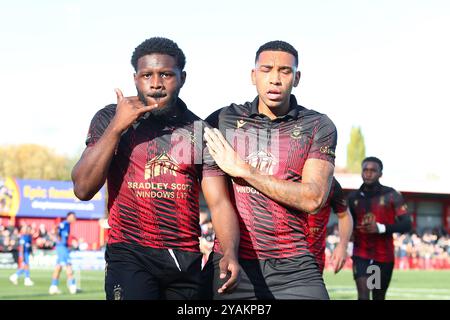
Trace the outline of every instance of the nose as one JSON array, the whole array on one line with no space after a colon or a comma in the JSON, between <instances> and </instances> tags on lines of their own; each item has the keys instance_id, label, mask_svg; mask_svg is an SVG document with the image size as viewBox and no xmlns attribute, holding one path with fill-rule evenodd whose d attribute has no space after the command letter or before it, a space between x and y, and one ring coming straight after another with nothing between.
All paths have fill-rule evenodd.
<instances>
[{"instance_id":1,"label":"nose","mask_svg":"<svg viewBox=\"0 0 450 320\"><path fill-rule=\"evenodd\" d=\"M269 78L270 84L278 85L282 83L281 82L279 72L276 71L278 70L272 70Z\"/></svg>"},{"instance_id":2,"label":"nose","mask_svg":"<svg viewBox=\"0 0 450 320\"><path fill-rule=\"evenodd\" d=\"M162 80L160 76L155 76L151 77L151 84L150 82L151 89L156 90L161 89L162 87Z\"/></svg>"}]
</instances>

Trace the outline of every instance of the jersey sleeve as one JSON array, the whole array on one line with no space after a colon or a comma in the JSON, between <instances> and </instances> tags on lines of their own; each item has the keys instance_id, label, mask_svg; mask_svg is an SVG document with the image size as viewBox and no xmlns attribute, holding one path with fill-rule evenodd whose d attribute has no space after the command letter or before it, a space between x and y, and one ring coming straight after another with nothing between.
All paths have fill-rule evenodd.
<instances>
[{"instance_id":1,"label":"jersey sleeve","mask_svg":"<svg viewBox=\"0 0 450 320\"><path fill-rule=\"evenodd\" d=\"M213 158L210 154L207 146L206 145L206 141L202 131L202 137L203 141L202 145L203 151L202 149L203 155L203 164L202 173L203 177L224 176L225 174L216 163ZM212 114L203 122L204 126L202 127L204 132L204 127L213 128L218 128L218 113L216 112Z\"/></svg>"},{"instance_id":2,"label":"jersey sleeve","mask_svg":"<svg viewBox=\"0 0 450 320\"><path fill-rule=\"evenodd\" d=\"M91 121L88 133L85 142L86 146L93 146L100 138L103 134L105 130L108 126L113 116L114 118L116 105L109 105L104 108L100 110L96 113Z\"/></svg>"},{"instance_id":3,"label":"jersey sleeve","mask_svg":"<svg viewBox=\"0 0 450 320\"><path fill-rule=\"evenodd\" d=\"M399 216L407 214L408 212L407 206L402 195L398 191L394 190L393 189L392 196L392 204L395 212L395 216Z\"/></svg>"},{"instance_id":4,"label":"jersey sleeve","mask_svg":"<svg viewBox=\"0 0 450 320\"><path fill-rule=\"evenodd\" d=\"M347 202L344 196L344 194L341 185L335 180L334 186L333 195L331 199L330 204L335 214L347 211Z\"/></svg>"},{"instance_id":5,"label":"jersey sleeve","mask_svg":"<svg viewBox=\"0 0 450 320\"><path fill-rule=\"evenodd\" d=\"M337 143L337 132L336 128L334 124L326 115L322 115L318 120L314 132L313 141L308 155L308 159L313 158L322 160L326 160L334 165L335 159L335 151Z\"/></svg>"}]
</instances>

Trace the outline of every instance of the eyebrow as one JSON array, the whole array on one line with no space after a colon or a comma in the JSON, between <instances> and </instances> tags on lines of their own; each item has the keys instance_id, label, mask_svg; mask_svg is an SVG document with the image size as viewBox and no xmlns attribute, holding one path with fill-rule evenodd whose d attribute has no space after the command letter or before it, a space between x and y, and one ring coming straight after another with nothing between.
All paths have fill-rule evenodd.
<instances>
[{"instance_id":1,"label":"eyebrow","mask_svg":"<svg viewBox=\"0 0 450 320\"><path fill-rule=\"evenodd\" d=\"M290 66L281 66L277 68L280 70L294 70L294 68ZM271 69L275 67L273 65L269 65L263 64L258 66L261 68L262 67L266 68L270 68Z\"/></svg>"},{"instance_id":2,"label":"eyebrow","mask_svg":"<svg viewBox=\"0 0 450 320\"><path fill-rule=\"evenodd\" d=\"M165 68L158 70L145 68L138 71L138 73L170 73L175 73L175 71L171 68Z\"/></svg>"}]
</instances>

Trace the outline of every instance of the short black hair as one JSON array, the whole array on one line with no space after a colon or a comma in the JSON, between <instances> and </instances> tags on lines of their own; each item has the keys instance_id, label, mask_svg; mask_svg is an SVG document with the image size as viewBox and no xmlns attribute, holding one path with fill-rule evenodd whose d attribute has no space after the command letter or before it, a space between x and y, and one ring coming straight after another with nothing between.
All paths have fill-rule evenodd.
<instances>
[{"instance_id":1,"label":"short black hair","mask_svg":"<svg viewBox=\"0 0 450 320\"><path fill-rule=\"evenodd\" d=\"M266 51L279 51L286 52L292 54L295 58L295 65L297 68L298 64L298 53L296 49L290 44L284 41L278 40L274 40L276 41L271 41L264 44L257 50L255 58L255 63L256 63L258 59L261 52Z\"/></svg>"},{"instance_id":2,"label":"short black hair","mask_svg":"<svg viewBox=\"0 0 450 320\"><path fill-rule=\"evenodd\" d=\"M379 158L371 156L370 157L366 157L362 162L362 166L365 162L374 162L379 164L380 170L381 172L383 169L383 165L382 161Z\"/></svg>"},{"instance_id":3,"label":"short black hair","mask_svg":"<svg viewBox=\"0 0 450 320\"><path fill-rule=\"evenodd\" d=\"M68 216L72 215L76 216L75 212L71 211L69 211L66 215L66 217L70 217Z\"/></svg>"},{"instance_id":4,"label":"short black hair","mask_svg":"<svg viewBox=\"0 0 450 320\"><path fill-rule=\"evenodd\" d=\"M186 60L185 56L183 52L174 41L163 37L154 37L144 40L140 45L136 47L132 55L131 64L137 72L137 66L139 58L143 56L157 53L158 54L165 54L171 56L175 59L177 67L182 71L185 66Z\"/></svg>"}]
</instances>

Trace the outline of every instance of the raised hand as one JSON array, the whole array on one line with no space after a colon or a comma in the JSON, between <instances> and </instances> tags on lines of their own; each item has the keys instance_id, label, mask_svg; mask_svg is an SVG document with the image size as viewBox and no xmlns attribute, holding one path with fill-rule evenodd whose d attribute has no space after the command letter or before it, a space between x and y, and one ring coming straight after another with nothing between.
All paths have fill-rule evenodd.
<instances>
[{"instance_id":1,"label":"raised hand","mask_svg":"<svg viewBox=\"0 0 450 320\"><path fill-rule=\"evenodd\" d=\"M142 116L146 113L158 107L158 104L153 105L149 106L145 106L140 99L136 96L124 97L120 89L114 89L117 97L117 104L116 113L112 121L114 129L120 132L124 132L126 130L135 122Z\"/></svg>"},{"instance_id":2,"label":"raised hand","mask_svg":"<svg viewBox=\"0 0 450 320\"><path fill-rule=\"evenodd\" d=\"M206 140L206 144L211 155L217 164L224 172L233 177L245 177L246 172L250 170L250 166L244 161L241 158L234 150L226 140L218 129L210 129L206 127L205 130L204 136Z\"/></svg>"}]
</instances>

